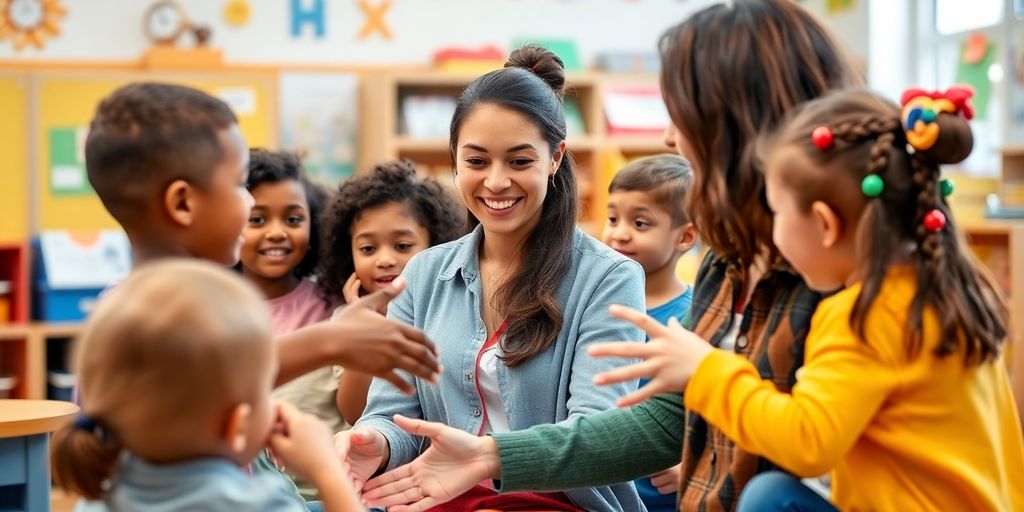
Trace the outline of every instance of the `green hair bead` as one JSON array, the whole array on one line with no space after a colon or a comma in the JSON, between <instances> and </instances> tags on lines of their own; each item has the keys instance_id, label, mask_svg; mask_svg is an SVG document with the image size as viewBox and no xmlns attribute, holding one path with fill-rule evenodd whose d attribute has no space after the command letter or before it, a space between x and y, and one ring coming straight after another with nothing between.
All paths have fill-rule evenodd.
<instances>
[{"instance_id":1,"label":"green hair bead","mask_svg":"<svg viewBox=\"0 0 1024 512\"><path fill-rule=\"evenodd\" d=\"M884 183L881 177L876 174L869 174L862 179L861 186L862 193L869 198L874 198L880 196L884 189Z\"/></svg>"}]
</instances>

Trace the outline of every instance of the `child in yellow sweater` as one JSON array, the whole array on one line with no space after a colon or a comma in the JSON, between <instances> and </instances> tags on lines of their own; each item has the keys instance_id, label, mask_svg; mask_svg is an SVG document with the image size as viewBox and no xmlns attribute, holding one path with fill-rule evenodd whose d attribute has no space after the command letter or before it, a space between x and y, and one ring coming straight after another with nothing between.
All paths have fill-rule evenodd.
<instances>
[{"instance_id":1,"label":"child in yellow sweater","mask_svg":"<svg viewBox=\"0 0 1024 512\"><path fill-rule=\"evenodd\" d=\"M665 327L635 311L614 308L613 314L647 329L652 341L644 345L608 343L591 349L593 356L643 357L643 363L597 376L600 384L642 377L653 378L649 385L621 401L624 406L664 391L683 391L686 408L702 415L748 451L762 454L788 473L769 472L752 479L741 496L738 510L1024 510L1024 443L1001 352L1008 333L1007 311L993 283L971 256L945 202L953 184L940 178L939 164L961 162L972 149L970 90L955 88L941 94L913 89L904 94L902 108L866 90L849 90L809 103L762 144L768 203L774 214L774 241L782 256L818 291L842 290L819 304L806 340L804 362L790 395L779 391L746 359L714 347L675 324ZM833 476L830 501L800 485L797 478L827 473Z\"/></svg>"}]
</instances>

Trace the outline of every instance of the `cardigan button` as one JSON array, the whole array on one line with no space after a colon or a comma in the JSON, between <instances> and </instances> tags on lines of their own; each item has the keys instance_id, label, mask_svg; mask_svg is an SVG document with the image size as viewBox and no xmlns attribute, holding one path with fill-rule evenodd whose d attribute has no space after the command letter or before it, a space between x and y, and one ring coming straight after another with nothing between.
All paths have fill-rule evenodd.
<instances>
[{"instance_id":1,"label":"cardigan button","mask_svg":"<svg viewBox=\"0 0 1024 512\"><path fill-rule=\"evenodd\" d=\"M736 344L736 348L740 349L741 350L746 349L748 345L748 339L746 335L742 335L737 339Z\"/></svg>"},{"instance_id":2,"label":"cardigan button","mask_svg":"<svg viewBox=\"0 0 1024 512\"><path fill-rule=\"evenodd\" d=\"M481 414L482 413L480 408L478 407L474 407L472 410L472 415L475 417L479 417Z\"/></svg>"},{"instance_id":3,"label":"cardigan button","mask_svg":"<svg viewBox=\"0 0 1024 512\"><path fill-rule=\"evenodd\" d=\"M473 380L473 373L471 372L466 372L464 375L466 382L472 382Z\"/></svg>"}]
</instances>

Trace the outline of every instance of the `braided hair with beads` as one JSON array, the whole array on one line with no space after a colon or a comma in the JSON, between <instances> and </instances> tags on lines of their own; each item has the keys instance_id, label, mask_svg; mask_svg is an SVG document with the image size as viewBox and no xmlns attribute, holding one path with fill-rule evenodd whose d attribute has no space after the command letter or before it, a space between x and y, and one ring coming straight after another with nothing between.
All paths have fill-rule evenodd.
<instances>
[{"instance_id":1,"label":"braided hair with beads","mask_svg":"<svg viewBox=\"0 0 1024 512\"><path fill-rule=\"evenodd\" d=\"M890 267L907 264L915 269L917 286L908 315L905 341L910 355L920 352L923 341L923 316L926 309L934 310L941 325L941 340L934 352L939 358L962 351L965 363L971 366L996 359L1008 334L1008 312L997 286L968 248L963 234L956 228L946 197L952 192L952 183L941 179L940 165L959 163L969 155L974 142L968 121L973 114L968 101L971 95L960 88L942 93L911 90L904 96L901 107L866 89L849 89L806 104L760 142L760 152L783 145L797 147L811 165L790 164L777 172L803 208L810 209L813 202L825 202L847 227L856 227L857 275L863 283L850 320L852 328L864 339L865 317L878 296Z\"/></svg>"}]
</instances>

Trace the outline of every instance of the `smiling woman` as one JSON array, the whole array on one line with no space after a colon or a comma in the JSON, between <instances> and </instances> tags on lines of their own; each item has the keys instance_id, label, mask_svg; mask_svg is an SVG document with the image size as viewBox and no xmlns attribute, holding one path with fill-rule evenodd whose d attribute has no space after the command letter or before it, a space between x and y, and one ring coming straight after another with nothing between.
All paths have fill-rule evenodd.
<instances>
[{"instance_id":1,"label":"smiling woman","mask_svg":"<svg viewBox=\"0 0 1024 512\"><path fill-rule=\"evenodd\" d=\"M394 414L443 422L473 434L520 430L533 425L575 421L578 417L614 407L615 400L636 388L635 383L598 388L591 383L595 374L617 367L622 363L588 358L584 352L589 343L609 339L643 342L641 331L607 316L608 306L615 303L643 307L643 275L640 266L575 228L579 202L575 166L567 147L562 91L565 79L562 63L554 54L540 48L528 47L513 52L505 68L479 77L460 95L451 124L450 148L455 164L455 183L475 230L458 240L429 249L413 257L404 270L408 290L392 303L388 315L422 329L438 346L445 372L436 387L418 382L416 395L406 396L377 381L371 386L366 411L354 430L336 436L340 455L348 458L357 479L364 480L380 469L397 467L417 457L424 446L394 424ZM477 487L446 506L448 510L472 510L484 508L521 509L616 511L644 511L632 483L547 494L523 493L498 496L489 488Z\"/></svg>"}]
</instances>

